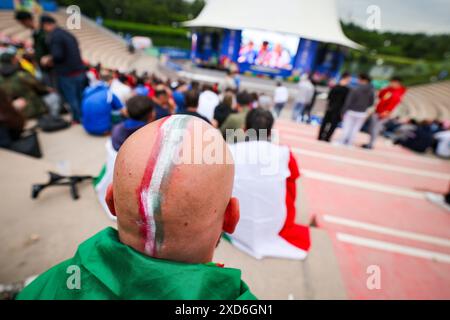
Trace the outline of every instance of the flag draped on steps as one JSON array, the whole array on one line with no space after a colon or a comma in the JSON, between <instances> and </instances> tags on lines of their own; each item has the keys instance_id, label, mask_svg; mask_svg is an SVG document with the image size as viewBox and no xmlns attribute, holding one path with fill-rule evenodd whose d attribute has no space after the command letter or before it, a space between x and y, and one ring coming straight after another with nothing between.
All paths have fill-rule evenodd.
<instances>
[{"instance_id":1,"label":"flag draped on steps","mask_svg":"<svg viewBox=\"0 0 450 320\"><path fill-rule=\"evenodd\" d=\"M74 257L52 268L40 276L25 288L18 296L18 300L51 300L55 299L64 300L106 300L117 299L150 300L251 300L256 299L247 286L241 279L241 271L236 269L223 268L213 264L187 264L155 259L144 255L123 244L119 240L117 231L112 228L107 228L90 238L80 245Z\"/></svg>"},{"instance_id":2,"label":"flag draped on steps","mask_svg":"<svg viewBox=\"0 0 450 320\"><path fill-rule=\"evenodd\" d=\"M234 234L225 236L236 247L257 259L268 257L283 258L301 260L305 259L310 246L310 239L309 228L295 223L296 217L296 180L300 175L297 163L288 147L278 145L264 141L243 142L229 146L235 162L235 177L233 195L239 199L241 218Z\"/></svg>"}]
</instances>

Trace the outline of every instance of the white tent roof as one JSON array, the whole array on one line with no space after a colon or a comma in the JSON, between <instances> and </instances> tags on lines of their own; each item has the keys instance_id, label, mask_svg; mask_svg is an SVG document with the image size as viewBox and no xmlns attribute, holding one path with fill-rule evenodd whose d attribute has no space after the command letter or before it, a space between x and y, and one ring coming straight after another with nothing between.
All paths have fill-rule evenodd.
<instances>
[{"instance_id":1,"label":"white tent roof","mask_svg":"<svg viewBox=\"0 0 450 320\"><path fill-rule=\"evenodd\" d=\"M186 22L185 25L191 27L211 27L240 30L248 28L264 30L297 35L302 38L337 44L353 48L361 48L360 45L347 38L343 32L339 20L335 0L208 0L204 8L196 19Z\"/></svg>"}]
</instances>

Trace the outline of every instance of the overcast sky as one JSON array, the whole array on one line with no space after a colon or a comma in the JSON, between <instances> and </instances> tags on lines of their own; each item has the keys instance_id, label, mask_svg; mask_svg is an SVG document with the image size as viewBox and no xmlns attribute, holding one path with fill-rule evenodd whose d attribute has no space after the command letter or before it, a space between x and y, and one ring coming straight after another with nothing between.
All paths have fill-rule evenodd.
<instances>
[{"instance_id":1,"label":"overcast sky","mask_svg":"<svg viewBox=\"0 0 450 320\"><path fill-rule=\"evenodd\" d=\"M360 25L365 25L368 16L366 12L368 6L373 5L377 5L381 11L381 31L388 31L415 32L438 33L450 33L450 0L336 0L340 16L342 20L347 21L351 20Z\"/></svg>"},{"instance_id":2,"label":"overcast sky","mask_svg":"<svg viewBox=\"0 0 450 320\"><path fill-rule=\"evenodd\" d=\"M365 26L368 16L366 12L369 5L377 5L381 11L381 31L388 31L437 33L450 33L450 0L334 0L337 2L340 18L345 21L351 20L360 25ZM315 0L306 0L310 2Z\"/></svg>"}]
</instances>

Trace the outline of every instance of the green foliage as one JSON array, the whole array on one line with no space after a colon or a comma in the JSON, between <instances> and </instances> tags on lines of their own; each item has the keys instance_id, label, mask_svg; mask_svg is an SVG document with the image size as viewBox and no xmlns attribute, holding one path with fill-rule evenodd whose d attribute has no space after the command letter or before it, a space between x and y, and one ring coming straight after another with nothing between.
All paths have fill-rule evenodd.
<instances>
[{"instance_id":1,"label":"green foliage","mask_svg":"<svg viewBox=\"0 0 450 320\"><path fill-rule=\"evenodd\" d=\"M200 12L204 5L204 0L196 0L192 2L188 2L184 0L130 0L126 1L122 0L58 0L59 4L64 6L77 5L81 8L82 13L93 18L100 16L105 19L109 19L138 22L156 25L170 25L191 19L196 16Z\"/></svg>"},{"instance_id":2,"label":"green foliage","mask_svg":"<svg viewBox=\"0 0 450 320\"><path fill-rule=\"evenodd\" d=\"M450 34L433 35L429 35L421 33L412 34L387 32L382 33L375 31L370 31L351 23L348 24L344 23L343 28L346 35L353 40L365 46L370 51L374 50L378 53L382 54L400 56L415 59L421 59L439 61L443 60L450 55Z\"/></svg>"}]
</instances>

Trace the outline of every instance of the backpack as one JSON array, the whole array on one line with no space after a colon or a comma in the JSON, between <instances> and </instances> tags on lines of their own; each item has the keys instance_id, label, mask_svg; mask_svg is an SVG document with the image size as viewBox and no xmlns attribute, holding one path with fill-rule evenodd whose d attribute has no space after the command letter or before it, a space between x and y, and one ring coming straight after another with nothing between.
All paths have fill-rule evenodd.
<instances>
[{"instance_id":1,"label":"backpack","mask_svg":"<svg viewBox=\"0 0 450 320\"><path fill-rule=\"evenodd\" d=\"M38 127L42 129L42 131L47 132L54 132L62 130L67 128L70 127L70 123L66 121L62 118L49 115L45 115L38 119Z\"/></svg>"}]
</instances>

